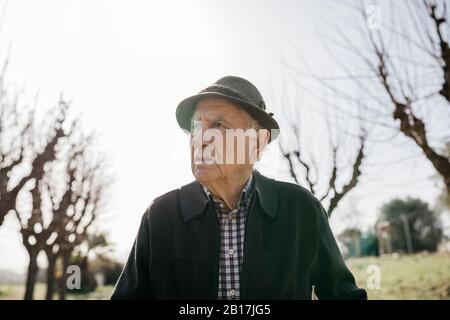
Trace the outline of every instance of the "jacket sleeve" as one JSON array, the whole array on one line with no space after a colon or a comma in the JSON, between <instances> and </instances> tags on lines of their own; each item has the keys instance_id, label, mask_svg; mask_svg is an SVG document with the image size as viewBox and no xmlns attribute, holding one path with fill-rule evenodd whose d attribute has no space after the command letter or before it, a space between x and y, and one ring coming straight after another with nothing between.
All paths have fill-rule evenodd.
<instances>
[{"instance_id":1,"label":"jacket sleeve","mask_svg":"<svg viewBox=\"0 0 450 320\"><path fill-rule=\"evenodd\" d=\"M149 210L148 208L142 218L138 233L129 256L126 264L121 274L111 297L111 300L127 300L150 299L149 274L150 252L150 231Z\"/></svg>"},{"instance_id":2,"label":"jacket sleeve","mask_svg":"<svg viewBox=\"0 0 450 320\"><path fill-rule=\"evenodd\" d=\"M361 289L356 286L354 277L346 266L338 246L328 223L328 216L320 203L317 203L319 213L318 222L318 229L319 235L317 264L315 270L316 274L314 291L318 299L337 299L341 300L348 299L367 299L367 294L365 290Z\"/></svg>"}]
</instances>

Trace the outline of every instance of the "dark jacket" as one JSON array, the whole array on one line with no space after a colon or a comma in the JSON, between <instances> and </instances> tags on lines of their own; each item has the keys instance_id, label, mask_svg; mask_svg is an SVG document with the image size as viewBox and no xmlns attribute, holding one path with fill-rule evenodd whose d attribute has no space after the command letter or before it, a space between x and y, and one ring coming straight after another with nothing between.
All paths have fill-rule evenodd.
<instances>
[{"instance_id":1,"label":"dark jacket","mask_svg":"<svg viewBox=\"0 0 450 320\"><path fill-rule=\"evenodd\" d=\"M297 185L273 180L263 176L255 170L255 186L256 194L248 217L245 236L242 271L240 279L241 299L311 299L312 286L318 299L366 299L366 292L356 286L354 278L346 266L329 226L326 213L318 200L307 190ZM154 200L143 216L138 234L126 265L113 293L112 299L217 299L219 263L219 226L213 207L197 181L170 192Z\"/></svg>"}]
</instances>

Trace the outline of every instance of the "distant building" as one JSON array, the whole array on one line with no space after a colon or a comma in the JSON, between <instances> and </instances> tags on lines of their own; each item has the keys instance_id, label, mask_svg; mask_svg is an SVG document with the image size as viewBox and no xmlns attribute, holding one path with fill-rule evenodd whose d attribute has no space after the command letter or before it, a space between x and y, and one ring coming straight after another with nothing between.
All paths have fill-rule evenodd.
<instances>
[{"instance_id":1,"label":"distant building","mask_svg":"<svg viewBox=\"0 0 450 320\"><path fill-rule=\"evenodd\" d=\"M379 247L379 253L380 255L384 254L388 254L392 253L392 241L391 230L391 226L389 221L382 221L377 224L376 228Z\"/></svg>"}]
</instances>

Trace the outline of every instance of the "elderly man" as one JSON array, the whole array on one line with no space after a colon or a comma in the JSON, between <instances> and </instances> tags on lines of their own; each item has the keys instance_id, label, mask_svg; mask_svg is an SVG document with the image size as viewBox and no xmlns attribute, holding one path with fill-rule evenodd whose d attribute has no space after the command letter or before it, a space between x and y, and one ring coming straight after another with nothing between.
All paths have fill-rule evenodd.
<instances>
[{"instance_id":1,"label":"elderly man","mask_svg":"<svg viewBox=\"0 0 450 320\"><path fill-rule=\"evenodd\" d=\"M254 162L259 159L265 146L276 138L279 132L279 127L272 114L267 112L263 99L256 87L246 80L238 77L226 76L198 94L181 101L176 111L179 126L190 133L192 171L196 181L156 198L143 215L142 221L128 261L112 295L112 299L311 299L313 291L319 299L366 299L366 292L355 285L354 278L345 265L328 223L326 213L318 200L307 190L297 185L269 179L253 169Z\"/></svg>"}]
</instances>

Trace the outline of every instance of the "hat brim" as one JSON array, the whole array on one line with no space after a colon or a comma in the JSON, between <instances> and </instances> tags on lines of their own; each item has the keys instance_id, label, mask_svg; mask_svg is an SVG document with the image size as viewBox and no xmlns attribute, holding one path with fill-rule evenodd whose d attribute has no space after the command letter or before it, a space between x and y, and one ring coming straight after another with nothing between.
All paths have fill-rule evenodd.
<instances>
[{"instance_id":1,"label":"hat brim","mask_svg":"<svg viewBox=\"0 0 450 320\"><path fill-rule=\"evenodd\" d=\"M187 98L180 102L176 110L176 118L179 125L185 132L189 133L191 128L191 120L197 103L201 98L210 97L217 97L225 99L235 103L239 107L245 111L257 121L262 128L267 129L271 132L270 138L270 142L276 139L279 134L279 126L275 119L263 110L260 108L244 100L224 94L216 92L203 92Z\"/></svg>"}]
</instances>

